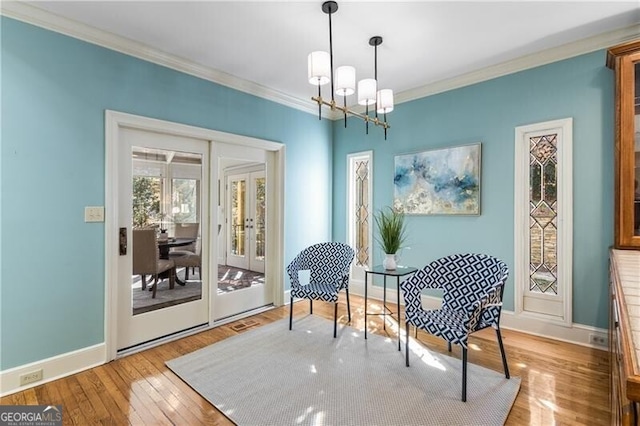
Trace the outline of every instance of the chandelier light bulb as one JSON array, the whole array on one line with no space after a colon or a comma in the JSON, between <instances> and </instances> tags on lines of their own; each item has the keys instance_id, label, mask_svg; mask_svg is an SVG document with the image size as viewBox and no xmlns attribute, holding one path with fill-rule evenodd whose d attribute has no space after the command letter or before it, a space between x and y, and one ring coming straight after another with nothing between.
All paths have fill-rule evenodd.
<instances>
[{"instance_id":1,"label":"chandelier light bulb","mask_svg":"<svg viewBox=\"0 0 640 426\"><path fill-rule=\"evenodd\" d=\"M308 79L310 84L318 86L326 84L331 81L331 77L330 56L328 52L322 51L314 51L308 55Z\"/></svg>"},{"instance_id":2,"label":"chandelier light bulb","mask_svg":"<svg viewBox=\"0 0 640 426\"><path fill-rule=\"evenodd\" d=\"M391 112L394 108L393 91L390 89L383 89L377 92L377 105L376 109L378 113L383 113L385 114Z\"/></svg>"},{"instance_id":3,"label":"chandelier light bulb","mask_svg":"<svg viewBox=\"0 0 640 426\"><path fill-rule=\"evenodd\" d=\"M376 99L377 83L375 79L368 78L370 79L363 79L358 82L358 104L363 105L371 105L376 103Z\"/></svg>"},{"instance_id":4,"label":"chandelier light bulb","mask_svg":"<svg viewBox=\"0 0 640 426\"><path fill-rule=\"evenodd\" d=\"M347 96L351 95L355 93L356 83L356 71L354 67L350 66L342 66L337 68L334 81L335 87L335 93L340 96Z\"/></svg>"}]
</instances>

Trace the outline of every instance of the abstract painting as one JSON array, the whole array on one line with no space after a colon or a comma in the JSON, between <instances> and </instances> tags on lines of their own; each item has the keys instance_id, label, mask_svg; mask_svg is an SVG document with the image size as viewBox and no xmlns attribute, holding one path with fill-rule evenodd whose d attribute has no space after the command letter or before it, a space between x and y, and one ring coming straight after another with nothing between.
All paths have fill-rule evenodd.
<instances>
[{"instance_id":1,"label":"abstract painting","mask_svg":"<svg viewBox=\"0 0 640 426\"><path fill-rule=\"evenodd\" d=\"M394 197L394 207L406 214L413 214L436 215L440 214L455 215L480 215L480 197L481 143L469 145L458 146L395 156Z\"/></svg>"}]
</instances>

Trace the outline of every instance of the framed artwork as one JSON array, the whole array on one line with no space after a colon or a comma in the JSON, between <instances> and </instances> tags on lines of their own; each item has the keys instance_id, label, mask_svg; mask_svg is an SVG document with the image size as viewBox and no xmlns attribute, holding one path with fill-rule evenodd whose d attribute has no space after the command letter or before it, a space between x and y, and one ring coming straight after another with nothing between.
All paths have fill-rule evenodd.
<instances>
[{"instance_id":1,"label":"framed artwork","mask_svg":"<svg viewBox=\"0 0 640 426\"><path fill-rule=\"evenodd\" d=\"M394 208L407 214L426 215L480 215L481 142L475 144L437 149L395 156L394 195Z\"/></svg>"}]
</instances>

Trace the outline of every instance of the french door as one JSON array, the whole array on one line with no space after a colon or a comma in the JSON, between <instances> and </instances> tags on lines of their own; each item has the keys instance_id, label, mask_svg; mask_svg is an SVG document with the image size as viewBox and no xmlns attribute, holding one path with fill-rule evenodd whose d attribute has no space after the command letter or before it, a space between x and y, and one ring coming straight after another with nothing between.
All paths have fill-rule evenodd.
<instances>
[{"instance_id":1,"label":"french door","mask_svg":"<svg viewBox=\"0 0 640 426\"><path fill-rule=\"evenodd\" d=\"M274 185L275 157L272 152L258 148L240 147L224 143L214 143L214 157L217 161L217 169L221 188L219 200L220 240L217 270L218 278L218 287L214 295L213 316L215 321L273 304L275 299L272 256L277 227L269 226L276 214L272 200L276 198Z\"/></svg>"},{"instance_id":2,"label":"french door","mask_svg":"<svg viewBox=\"0 0 640 426\"><path fill-rule=\"evenodd\" d=\"M264 170L247 173L228 175L227 180L227 203L229 214L227 220L227 265L247 270L265 273L265 269L266 199L266 179Z\"/></svg>"},{"instance_id":3,"label":"french door","mask_svg":"<svg viewBox=\"0 0 640 426\"><path fill-rule=\"evenodd\" d=\"M209 161L210 141L125 128L120 128L118 166L118 223L121 241L117 281L117 349L121 350L209 322L208 272L209 234ZM200 266L188 270L170 253L161 253L158 242L142 243L137 230L167 230L170 238L175 236L175 227L189 224L198 231L193 237L193 255L200 258ZM152 270L156 263L169 264L169 268L157 276Z\"/></svg>"}]
</instances>

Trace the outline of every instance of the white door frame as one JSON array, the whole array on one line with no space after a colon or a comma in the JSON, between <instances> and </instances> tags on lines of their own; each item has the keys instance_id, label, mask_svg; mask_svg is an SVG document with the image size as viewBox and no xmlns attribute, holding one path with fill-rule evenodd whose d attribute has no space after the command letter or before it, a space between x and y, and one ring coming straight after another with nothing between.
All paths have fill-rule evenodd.
<instances>
[{"instance_id":1,"label":"white door frame","mask_svg":"<svg viewBox=\"0 0 640 426\"><path fill-rule=\"evenodd\" d=\"M273 283L274 305L281 306L284 302L284 207L285 145L280 143L191 126L113 111L105 110L105 321L105 326L106 362L115 359L117 355L117 344L116 339L118 314L117 303L117 274L119 250L118 225L118 195L117 180L113 178L118 173L119 135L120 128L128 128L213 141L212 150L217 142L262 149L270 152L275 158L275 166L268 177L274 183L275 189L271 202L274 207L272 214L268 216L268 225L269 235L267 239L269 258L266 279ZM209 285L217 286L217 271L218 245L216 239L212 238L209 262L212 266L209 270ZM217 198L213 193L209 200L212 224L218 224ZM210 178L217 180L210 183L212 191L217 191L218 166L212 154ZM216 326L214 307L212 296L216 292L209 290L209 327Z\"/></svg>"}]
</instances>

